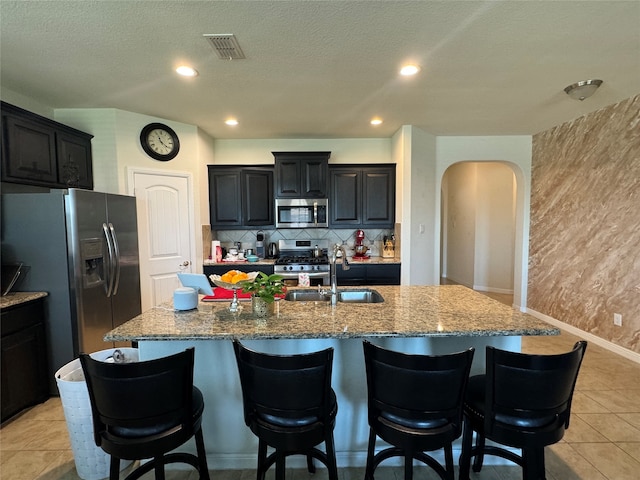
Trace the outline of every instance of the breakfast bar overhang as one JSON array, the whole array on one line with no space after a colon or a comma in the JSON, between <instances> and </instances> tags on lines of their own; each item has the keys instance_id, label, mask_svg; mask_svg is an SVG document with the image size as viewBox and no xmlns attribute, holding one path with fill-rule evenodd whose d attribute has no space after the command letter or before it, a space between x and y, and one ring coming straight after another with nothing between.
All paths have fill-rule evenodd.
<instances>
[{"instance_id":1,"label":"breakfast bar overhang","mask_svg":"<svg viewBox=\"0 0 640 480\"><path fill-rule=\"evenodd\" d=\"M441 354L476 348L471 375L484 371L485 346L489 345L512 351L520 351L522 335L558 335L560 331L549 324L462 286L378 286L374 288L385 298L383 303L359 304L348 303L279 301L274 316L255 317L248 302L239 313L230 313L227 302L199 302L197 310L176 311L170 303L155 307L111 331L104 338L108 341L137 341L141 360L162 357L195 345L194 383L202 390L205 400L203 431L211 469L255 468L258 441L244 424L241 392L231 339L237 338L250 348L263 352L288 354L309 352L334 347L332 384L338 400L338 412L334 434L338 467L364 466L368 436L366 386L362 340L367 339L383 347L408 353ZM305 459L293 457L288 464L304 466Z\"/></svg>"}]
</instances>

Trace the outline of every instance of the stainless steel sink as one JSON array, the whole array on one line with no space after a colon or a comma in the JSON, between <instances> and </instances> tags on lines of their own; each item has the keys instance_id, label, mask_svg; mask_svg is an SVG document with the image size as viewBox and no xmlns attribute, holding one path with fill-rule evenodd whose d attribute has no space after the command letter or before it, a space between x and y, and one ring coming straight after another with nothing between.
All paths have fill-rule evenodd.
<instances>
[{"instance_id":1,"label":"stainless steel sink","mask_svg":"<svg viewBox=\"0 0 640 480\"><path fill-rule=\"evenodd\" d=\"M362 290L343 290L338 292L338 301L348 303L380 303L384 302L384 299L380 293L375 290L369 289L364 289Z\"/></svg>"},{"instance_id":2,"label":"stainless steel sink","mask_svg":"<svg viewBox=\"0 0 640 480\"><path fill-rule=\"evenodd\" d=\"M331 294L324 294L314 290L290 290L285 294L284 300L289 301L331 301Z\"/></svg>"},{"instance_id":3,"label":"stainless steel sink","mask_svg":"<svg viewBox=\"0 0 640 480\"><path fill-rule=\"evenodd\" d=\"M385 300L378 291L371 289L339 289L337 299L339 302L348 303L381 303ZM289 290L283 299L290 301L302 301L315 302L320 301L322 302L331 300L331 293L323 293L313 290Z\"/></svg>"}]
</instances>

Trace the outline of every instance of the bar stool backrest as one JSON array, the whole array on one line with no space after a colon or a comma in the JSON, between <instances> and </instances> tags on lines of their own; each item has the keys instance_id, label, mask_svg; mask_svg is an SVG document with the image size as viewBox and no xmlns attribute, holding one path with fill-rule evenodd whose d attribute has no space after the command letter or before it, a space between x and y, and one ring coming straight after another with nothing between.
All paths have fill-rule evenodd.
<instances>
[{"instance_id":1,"label":"bar stool backrest","mask_svg":"<svg viewBox=\"0 0 640 480\"><path fill-rule=\"evenodd\" d=\"M175 427L183 428L187 437L192 435L193 425L192 400L194 349L190 348L177 354L153 360L120 364L98 361L85 354L79 356L84 370L93 412L94 432L96 444L100 446L104 441L116 437L141 436L145 433L150 434L163 432Z\"/></svg>"},{"instance_id":2,"label":"bar stool backrest","mask_svg":"<svg viewBox=\"0 0 640 480\"><path fill-rule=\"evenodd\" d=\"M508 432L511 428L520 435L526 435L526 430L565 430L569 425L572 398L578 374L587 344L585 341L578 341L571 352L553 355L533 355L504 351L489 346L486 350L486 365L485 433L490 439L496 434Z\"/></svg>"},{"instance_id":3,"label":"bar stool backrest","mask_svg":"<svg viewBox=\"0 0 640 480\"><path fill-rule=\"evenodd\" d=\"M244 402L245 423L250 427L254 420L264 420L270 423L280 423L288 426L305 425L319 421L331 425L330 414L335 408L335 402L332 398L331 380L333 353L333 348L306 354L286 355L270 354L252 351L236 341L234 345Z\"/></svg>"}]
</instances>

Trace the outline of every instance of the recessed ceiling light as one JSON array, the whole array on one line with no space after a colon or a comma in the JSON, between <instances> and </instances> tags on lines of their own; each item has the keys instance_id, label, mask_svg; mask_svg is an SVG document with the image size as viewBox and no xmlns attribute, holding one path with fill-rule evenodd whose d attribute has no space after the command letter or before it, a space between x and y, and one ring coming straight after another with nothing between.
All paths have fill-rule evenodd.
<instances>
[{"instance_id":1,"label":"recessed ceiling light","mask_svg":"<svg viewBox=\"0 0 640 480\"><path fill-rule=\"evenodd\" d=\"M198 75L198 73L194 68L187 66L182 65L184 66L179 66L176 70L176 72L180 75L190 77L194 77Z\"/></svg>"},{"instance_id":2,"label":"recessed ceiling light","mask_svg":"<svg viewBox=\"0 0 640 480\"><path fill-rule=\"evenodd\" d=\"M417 74L421 69L418 65L410 64L402 67L400 71L400 74L404 76L409 76Z\"/></svg>"},{"instance_id":3,"label":"recessed ceiling light","mask_svg":"<svg viewBox=\"0 0 640 480\"><path fill-rule=\"evenodd\" d=\"M375 125L373 126L379 125L383 123L383 120L377 117L375 117L370 121L371 125Z\"/></svg>"},{"instance_id":4,"label":"recessed ceiling light","mask_svg":"<svg viewBox=\"0 0 640 480\"><path fill-rule=\"evenodd\" d=\"M238 121L236 119L232 118L225 120L225 124L229 125L230 126L234 126L238 125Z\"/></svg>"}]
</instances>

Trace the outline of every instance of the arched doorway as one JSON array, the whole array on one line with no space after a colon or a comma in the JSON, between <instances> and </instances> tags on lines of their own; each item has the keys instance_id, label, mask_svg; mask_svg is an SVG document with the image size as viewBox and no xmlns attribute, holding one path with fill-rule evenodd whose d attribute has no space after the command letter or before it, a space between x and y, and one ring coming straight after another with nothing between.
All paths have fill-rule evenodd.
<instances>
[{"instance_id":1,"label":"arched doorway","mask_svg":"<svg viewBox=\"0 0 640 480\"><path fill-rule=\"evenodd\" d=\"M517 181L513 167L508 162L484 161L466 161L453 163L443 174L441 184L441 283L456 283L484 292L508 303L513 303L515 273Z\"/></svg>"}]
</instances>

